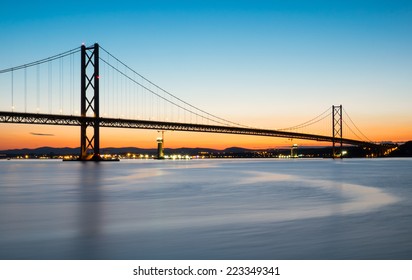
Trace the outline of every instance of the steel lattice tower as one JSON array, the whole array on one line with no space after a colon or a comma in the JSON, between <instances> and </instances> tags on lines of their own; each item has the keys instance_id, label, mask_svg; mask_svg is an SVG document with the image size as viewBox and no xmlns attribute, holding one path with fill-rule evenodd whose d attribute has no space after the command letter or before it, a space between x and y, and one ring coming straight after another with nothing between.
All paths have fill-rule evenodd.
<instances>
[{"instance_id":1,"label":"steel lattice tower","mask_svg":"<svg viewBox=\"0 0 412 280\"><path fill-rule=\"evenodd\" d=\"M84 118L81 122L81 151L80 160L100 160L99 125L99 50L99 46L96 42L93 46L87 47L84 45L81 46L81 117ZM88 113L92 113L94 120L88 122L85 118ZM88 153L90 149L93 153ZM88 134L88 131L93 133Z\"/></svg>"},{"instance_id":2,"label":"steel lattice tower","mask_svg":"<svg viewBox=\"0 0 412 280\"><path fill-rule=\"evenodd\" d=\"M332 130L333 144L332 157L335 158L336 156L336 142L338 141L340 144L340 158L342 158L342 134L342 105L337 106L333 105L332 108Z\"/></svg>"}]
</instances>

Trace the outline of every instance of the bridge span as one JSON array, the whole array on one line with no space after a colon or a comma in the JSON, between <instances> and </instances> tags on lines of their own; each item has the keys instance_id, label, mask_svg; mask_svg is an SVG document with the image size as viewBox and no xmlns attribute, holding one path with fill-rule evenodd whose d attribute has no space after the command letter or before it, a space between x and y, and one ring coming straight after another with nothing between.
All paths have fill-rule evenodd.
<instances>
[{"instance_id":1,"label":"bridge span","mask_svg":"<svg viewBox=\"0 0 412 280\"><path fill-rule=\"evenodd\" d=\"M100 118L63 115L28 113L6 112L0 112L0 123L31 124L51 125L74 126L80 126L85 123L89 126L93 126L97 122L99 127L124 128L179 131L196 132L217 133L260 136L273 137L288 138L326 142L332 143L338 141L344 144L376 148L380 146L379 144L351 139L341 138L337 139L332 136L328 136L268 129L250 128L246 127L226 126L185 123L143 120L139 120L98 117Z\"/></svg>"}]
</instances>

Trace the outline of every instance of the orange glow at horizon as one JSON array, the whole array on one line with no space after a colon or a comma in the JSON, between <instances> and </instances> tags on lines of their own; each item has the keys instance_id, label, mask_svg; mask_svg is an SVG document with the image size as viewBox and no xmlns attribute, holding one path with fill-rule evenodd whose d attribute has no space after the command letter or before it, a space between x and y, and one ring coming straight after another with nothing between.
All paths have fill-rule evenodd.
<instances>
[{"instance_id":1,"label":"orange glow at horizon","mask_svg":"<svg viewBox=\"0 0 412 280\"><path fill-rule=\"evenodd\" d=\"M205 148L223 149L234 146L252 149L261 149L281 147L285 147L295 143L301 146L330 146L329 142L319 142L294 139L256 136L192 132L165 131L165 148L179 148L183 147L194 148L198 147ZM80 127L41 125L13 124L0 124L0 150L30 148L35 148L47 146L54 147L80 147ZM162 134L155 130L122 129L118 128L101 128L100 133L100 143L101 148L108 147L123 147L156 148L156 138ZM388 126L384 130L377 126L369 125L367 137L373 141L385 141L404 142L412 139L412 127L401 124Z\"/></svg>"}]
</instances>

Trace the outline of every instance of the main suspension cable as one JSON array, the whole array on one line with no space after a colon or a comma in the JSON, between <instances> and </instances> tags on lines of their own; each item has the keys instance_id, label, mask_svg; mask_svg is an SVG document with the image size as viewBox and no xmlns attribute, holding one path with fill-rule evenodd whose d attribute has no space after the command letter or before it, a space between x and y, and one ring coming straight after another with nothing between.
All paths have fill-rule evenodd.
<instances>
[{"instance_id":1,"label":"main suspension cable","mask_svg":"<svg viewBox=\"0 0 412 280\"><path fill-rule=\"evenodd\" d=\"M39 60L29 63L18 66L0 70L0 74L18 70L30 67L48 62L62 58L68 56L77 52L81 50L80 49L79 47L67 51L44 59Z\"/></svg>"},{"instance_id":2,"label":"main suspension cable","mask_svg":"<svg viewBox=\"0 0 412 280\"><path fill-rule=\"evenodd\" d=\"M350 121L354 126L356 129L364 138L365 139L370 142L374 142L372 141L368 138L368 137L364 135L352 120L349 115L346 111L347 110L343 109L344 112ZM355 135L357 134L355 133L354 133Z\"/></svg>"},{"instance_id":3,"label":"main suspension cable","mask_svg":"<svg viewBox=\"0 0 412 280\"><path fill-rule=\"evenodd\" d=\"M167 99L145 86L140 83L133 78L127 75L123 72L118 69L114 66L106 61L105 59L101 58L99 59L101 60L113 69L118 73L119 73L126 78L145 89L147 91L152 93L151 97L154 95L186 111L196 116L202 117L201 115L193 111L194 110L187 109L178 104L177 103ZM151 100L152 105L150 105L150 117L154 117L154 111L152 97ZM227 122L222 122L206 117L204 118L207 119L213 122L218 123L223 125L227 125ZM189 104L188 105L190 106L194 108L196 108ZM139 75L138 73L135 74Z\"/></svg>"},{"instance_id":4,"label":"main suspension cable","mask_svg":"<svg viewBox=\"0 0 412 280\"><path fill-rule=\"evenodd\" d=\"M294 130L306 127L319 122L328 117L331 115L330 108L329 108L314 118L311 119L305 122L291 127L279 129L277 129L283 131L288 130ZM323 115L328 112L330 113L324 116Z\"/></svg>"},{"instance_id":5,"label":"main suspension cable","mask_svg":"<svg viewBox=\"0 0 412 280\"><path fill-rule=\"evenodd\" d=\"M183 100L169 92L164 89L156 84L152 82L134 70L121 61L112 54L102 47L100 46L101 49L107 53L117 61L125 67L155 87L166 93L177 100L209 116L224 122L226 124L230 124L242 127L249 127L244 125L230 121L209 113ZM173 102L163 98L151 90L148 90L164 100L165 100L177 106L178 106L177 104ZM222 123L209 118L205 118L218 123ZM141 84L134 81L138 84L143 87L147 89L147 87L145 87ZM185 110L183 107L179 106L179 107ZM191 111L189 111L192 113L197 114Z\"/></svg>"}]
</instances>

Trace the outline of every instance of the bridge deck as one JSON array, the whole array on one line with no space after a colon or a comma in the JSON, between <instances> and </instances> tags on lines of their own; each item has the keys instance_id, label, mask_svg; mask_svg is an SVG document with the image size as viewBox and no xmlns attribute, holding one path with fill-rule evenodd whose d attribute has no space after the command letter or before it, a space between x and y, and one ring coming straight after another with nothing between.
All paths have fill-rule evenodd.
<instances>
[{"instance_id":1,"label":"bridge deck","mask_svg":"<svg viewBox=\"0 0 412 280\"><path fill-rule=\"evenodd\" d=\"M83 123L93 124L98 121L100 127L126 128L139 129L166 130L215 133L234 134L274 137L288 138L310 140L326 142L333 142L333 137L320 135L284 131L278 130L262 129L243 127L208 125L188 123L166 122L159 121L137 120L109 118L103 118L85 117L69 115L39 114L32 113L4 112L0 112L0 123L40 124L41 125L58 125L79 126ZM344 144L374 147L380 146L376 144L352 139L342 138L342 143ZM341 139L335 139L335 141L340 140Z\"/></svg>"}]
</instances>

